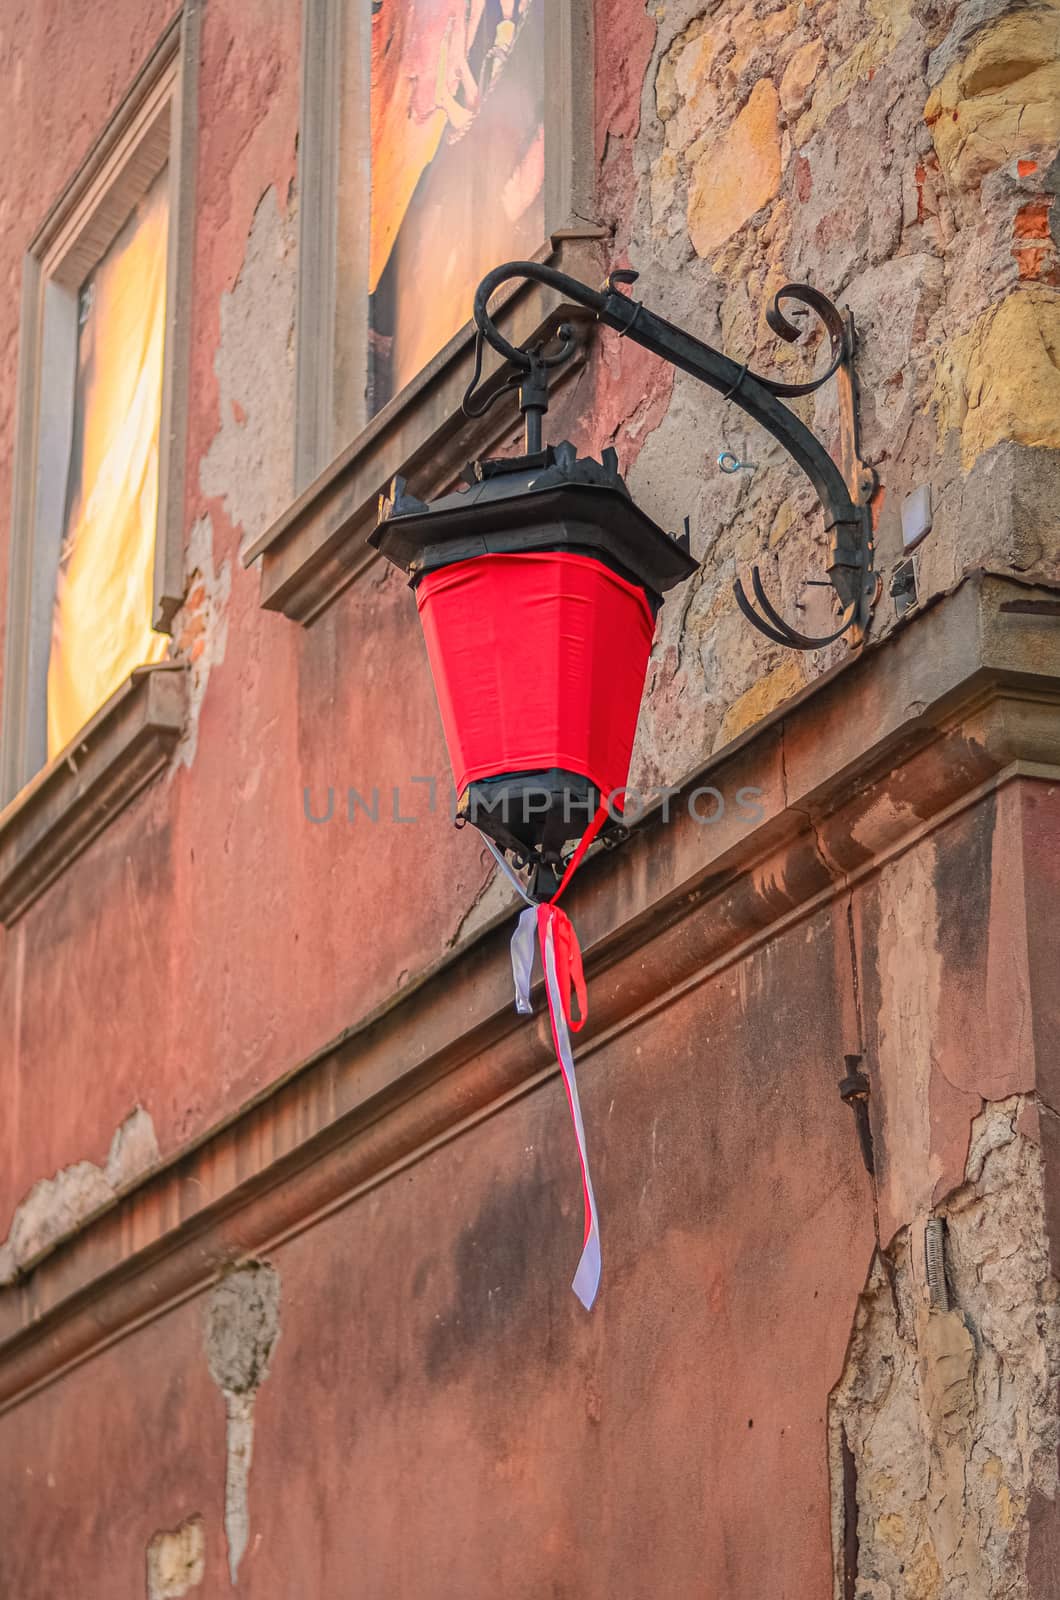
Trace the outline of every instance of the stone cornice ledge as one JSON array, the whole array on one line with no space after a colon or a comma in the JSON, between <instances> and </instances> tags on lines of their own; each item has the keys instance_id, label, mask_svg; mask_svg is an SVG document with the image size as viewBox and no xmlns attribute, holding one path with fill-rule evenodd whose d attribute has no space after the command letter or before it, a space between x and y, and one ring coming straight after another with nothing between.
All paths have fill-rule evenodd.
<instances>
[{"instance_id":1,"label":"stone cornice ledge","mask_svg":"<svg viewBox=\"0 0 1060 1600\"><path fill-rule=\"evenodd\" d=\"M645 819L621 852L589 857L568 896L585 950L593 1004L578 1059L838 893L931 827L1019 772L1060 778L1060 620L1057 593L978 573L904 627L815 685L711 761L683 793L709 783L730 797L740 788L759 789L763 818L752 826L733 806L714 826L694 823L684 803ZM535 1085L555 1070L546 1021L513 1014L508 947L511 916L507 914L192 1145L168 1159L36 1261L0 1295L0 1405L17 1402L102 1346L196 1293L226 1264L276 1246Z\"/></svg>"},{"instance_id":2,"label":"stone cornice ledge","mask_svg":"<svg viewBox=\"0 0 1060 1600\"><path fill-rule=\"evenodd\" d=\"M184 726L186 707L186 668L180 663L163 662L135 670L81 732L76 741L54 758L0 813L0 921L9 926L86 847L114 815L118 814L168 762Z\"/></svg>"}]
</instances>

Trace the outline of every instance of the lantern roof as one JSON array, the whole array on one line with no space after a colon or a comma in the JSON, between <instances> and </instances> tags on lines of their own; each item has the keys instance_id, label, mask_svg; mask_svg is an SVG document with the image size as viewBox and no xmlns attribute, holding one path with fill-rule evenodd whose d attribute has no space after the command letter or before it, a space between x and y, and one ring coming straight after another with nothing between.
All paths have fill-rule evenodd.
<instances>
[{"instance_id":1,"label":"lantern roof","mask_svg":"<svg viewBox=\"0 0 1060 1600\"><path fill-rule=\"evenodd\" d=\"M408 493L405 480L397 476L380 502L379 522L368 539L387 559L408 573L413 587L425 573L480 555L568 549L595 556L657 597L692 574L697 565L688 552L687 537L671 537L636 506L617 468L616 451L605 448L602 460L577 457L574 445L564 442L531 455L479 462L465 470L466 486L428 504Z\"/></svg>"}]
</instances>

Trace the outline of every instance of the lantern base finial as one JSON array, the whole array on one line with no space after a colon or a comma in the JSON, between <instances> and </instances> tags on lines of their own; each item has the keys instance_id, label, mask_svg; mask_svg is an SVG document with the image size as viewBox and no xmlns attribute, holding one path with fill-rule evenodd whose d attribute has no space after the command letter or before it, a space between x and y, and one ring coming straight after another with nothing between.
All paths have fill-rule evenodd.
<instances>
[{"instance_id":1,"label":"lantern base finial","mask_svg":"<svg viewBox=\"0 0 1060 1600\"><path fill-rule=\"evenodd\" d=\"M457 820L471 823L522 864L561 870L565 867L564 848L583 834L601 805L600 791L588 778L565 769L553 768L539 771L512 773L473 782L462 792L457 807ZM620 822L607 819L602 834L621 837L623 830Z\"/></svg>"}]
</instances>

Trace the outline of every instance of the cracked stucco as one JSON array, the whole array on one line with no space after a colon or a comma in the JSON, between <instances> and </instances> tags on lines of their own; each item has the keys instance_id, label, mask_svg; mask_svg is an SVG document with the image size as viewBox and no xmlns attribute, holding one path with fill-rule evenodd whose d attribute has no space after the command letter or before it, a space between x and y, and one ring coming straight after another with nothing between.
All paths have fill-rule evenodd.
<instances>
[{"instance_id":1,"label":"cracked stucco","mask_svg":"<svg viewBox=\"0 0 1060 1600\"><path fill-rule=\"evenodd\" d=\"M507 910L516 911L520 904L508 880L497 868L484 847L480 854L484 875L480 886L466 910L461 915L452 934L447 941L447 947L453 948L472 938L496 917Z\"/></svg>"}]
</instances>

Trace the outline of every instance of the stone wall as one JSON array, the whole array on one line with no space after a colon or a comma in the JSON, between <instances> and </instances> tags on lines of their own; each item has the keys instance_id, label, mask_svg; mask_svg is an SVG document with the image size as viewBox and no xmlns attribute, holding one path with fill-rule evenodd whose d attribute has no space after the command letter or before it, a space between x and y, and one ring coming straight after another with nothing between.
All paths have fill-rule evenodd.
<instances>
[{"instance_id":1,"label":"stone wall","mask_svg":"<svg viewBox=\"0 0 1060 1600\"><path fill-rule=\"evenodd\" d=\"M1047 1249L1038 1110L1032 1098L1018 1097L991 1104L975 1122L964 1182L934 1210L943 1227L944 1282L932 1293L925 1280L922 1229L903 1229L876 1265L861 1303L842 1379L833 1393L830 1408L837 1600L848 1568L853 1567L859 1600L952 1600L1027 1593L1028 1559L1034 1560L1039 1509L1054 1504L1058 1493L1060 1314ZM842 1511L845 1479L854 1534L849 1557Z\"/></svg>"},{"instance_id":2,"label":"stone wall","mask_svg":"<svg viewBox=\"0 0 1060 1600\"><path fill-rule=\"evenodd\" d=\"M897 624L889 583L902 556L901 504L911 490L930 485L935 526L915 557L921 606L979 565L1055 579L1060 573L1060 306L1058 265L1060 161L1060 13L1054 5L884 0L710 5L687 0L643 13L637 5L609 5L607 22L642 69L616 73L610 44L601 61L612 82L600 105L603 190L619 253L642 272L636 294L733 355L788 378L820 361L820 330L810 326L801 347L782 346L764 323L771 297L785 281L808 280L854 311L858 327L864 452L881 479L874 506L883 587L872 630L878 638ZM600 350L591 404L596 434L617 441L637 497L671 527L688 514L702 571L665 609L639 744L640 777L679 776L849 653L845 643L806 656L780 650L755 635L734 608L730 585L756 560L781 610L807 632L827 632L831 591L806 585L824 576L825 540L815 497L777 445L740 414L689 378L662 376L652 359ZM838 427L833 391L794 406L834 446ZM726 477L715 462L726 446L758 468Z\"/></svg>"}]
</instances>

